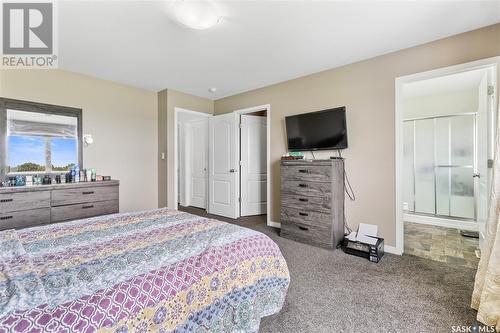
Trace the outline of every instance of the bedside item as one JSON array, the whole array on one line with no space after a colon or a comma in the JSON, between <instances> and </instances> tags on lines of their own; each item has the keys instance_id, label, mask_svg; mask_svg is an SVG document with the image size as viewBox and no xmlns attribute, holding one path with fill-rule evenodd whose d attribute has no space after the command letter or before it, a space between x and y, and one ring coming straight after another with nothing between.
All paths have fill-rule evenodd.
<instances>
[{"instance_id":1,"label":"bedside item","mask_svg":"<svg viewBox=\"0 0 500 333\"><path fill-rule=\"evenodd\" d=\"M284 160L280 161L281 173L281 213L280 217L281 227L280 236L309 244L333 249L342 242L344 235L344 160Z\"/></svg>"},{"instance_id":2,"label":"bedside item","mask_svg":"<svg viewBox=\"0 0 500 333\"><path fill-rule=\"evenodd\" d=\"M365 258L372 262L378 263L384 254L384 239L376 237L365 236L374 239L368 243L364 241L360 240L350 240L347 236L344 240L343 248L344 252L350 254Z\"/></svg>"},{"instance_id":3,"label":"bedside item","mask_svg":"<svg viewBox=\"0 0 500 333\"><path fill-rule=\"evenodd\" d=\"M0 188L0 230L30 227L38 225L78 219L115 213L119 212L119 181L115 180L107 182L86 183L48 184L43 186L5 187Z\"/></svg>"},{"instance_id":4,"label":"bedside item","mask_svg":"<svg viewBox=\"0 0 500 333\"><path fill-rule=\"evenodd\" d=\"M301 152L289 152L281 157L281 160L299 160L304 159L304 154Z\"/></svg>"},{"instance_id":5,"label":"bedside item","mask_svg":"<svg viewBox=\"0 0 500 333\"><path fill-rule=\"evenodd\" d=\"M101 175L96 175L96 181L103 181L103 176Z\"/></svg>"},{"instance_id":6,"label":"bedside item","mask_svg":"<svg viewBox=\"0 0 500 333\"><path fill-rule=\"evenodd\" d=\"M103 176L103 181L110 181L111 180L111 176Z\"/></svg>"}]
</instances>

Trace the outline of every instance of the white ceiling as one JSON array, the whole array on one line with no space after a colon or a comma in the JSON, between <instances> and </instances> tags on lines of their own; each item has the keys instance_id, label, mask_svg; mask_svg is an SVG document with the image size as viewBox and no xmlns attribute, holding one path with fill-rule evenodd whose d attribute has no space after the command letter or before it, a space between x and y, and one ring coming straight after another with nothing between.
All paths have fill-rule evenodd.
<instances>
[{"instance_id":1,"label":"white ceiling","mask_svg":"<svg viewBox=\"0 0 500 333\"><path fill-rule=\"evenodd\" d=\"M409 98L445 93L458 92L467 90L478 89L482 79L487 75L487 71L484 69L478 69L450 75L408 83L403 86L403 95Z\"/></svg>"},{"instance_id":2,"label":"white ceiling","mask_svg":"<svg viewBox=\"0 0 500 333\"><path fill-rule=\"evenodd\" d=\"M365 59L500 22L500 1L364 1L313 2L301 1L237 1L215 2L224 17L223 23L207 30L193 30L181 26L169 20L167 1L67 1L59 3L59 67L65 69L156 91L168 88L215 99ZM208 93L209 87L217 87L216 93Z\"/></svg>"}]
</instances>

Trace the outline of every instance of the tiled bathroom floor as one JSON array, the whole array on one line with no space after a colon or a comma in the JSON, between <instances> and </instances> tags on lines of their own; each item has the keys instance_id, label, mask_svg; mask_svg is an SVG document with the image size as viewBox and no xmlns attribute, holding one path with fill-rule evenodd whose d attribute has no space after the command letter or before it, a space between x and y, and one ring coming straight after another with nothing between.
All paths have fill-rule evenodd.
<instances>
[{"instance_id":1,"label":"tiled bathroom floor","mask_svg":"<svg viewBox=\"0 0 500 333\"><path fill-rule=\"evenodd\" d=\"M479 249L479 239L460 236L460 229L449 228L423 224L418 223L404 222L404 254L413 255L451 264L457 266L463 266L473 268L477 268L479 260L476 256L475 250Z\"/></svg>"}]
</instances>

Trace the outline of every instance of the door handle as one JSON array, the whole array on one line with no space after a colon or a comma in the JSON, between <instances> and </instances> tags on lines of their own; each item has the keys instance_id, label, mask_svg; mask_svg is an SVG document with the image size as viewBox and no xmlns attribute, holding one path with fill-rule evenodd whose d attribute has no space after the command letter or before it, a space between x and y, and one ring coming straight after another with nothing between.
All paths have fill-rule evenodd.
<instances>
[{"instance_id":1,"label":"door handle","mask_svg":"<svg viewBox=\"0 0 500 333\"><path fill-rule=\"evenodd\" d=\"M229 171L230 173L234 173L237 171L234 169L230 169Z\"/></svg>"},{"instance_id":2,"label":"door handle","mask_svg":"<svg viewBox=\"0 0 500 333\"><path fill-rule=\"evenodd\" d=\"M473 173L473 178L480 178L481 177L479 173L475 173L474 175Z\"/></svg>"}]
</instances>

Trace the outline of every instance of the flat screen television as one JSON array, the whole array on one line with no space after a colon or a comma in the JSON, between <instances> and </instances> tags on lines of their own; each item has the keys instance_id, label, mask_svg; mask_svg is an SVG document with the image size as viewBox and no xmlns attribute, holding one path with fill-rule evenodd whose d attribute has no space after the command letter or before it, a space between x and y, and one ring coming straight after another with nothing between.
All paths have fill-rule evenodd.
<instances>
[{"instance_id":1,"label":"flat screen television","mask_svg":"<svg viewBox=\"0 0 500 333\"><path fill-rule=\"evenodd\" d=\"M346 114L345 107L340 107L314 112L285 117L287 139L288 143L288 151L302 151L344 149L348 147L346 119Z\"/></svg>"}]
</instances>

